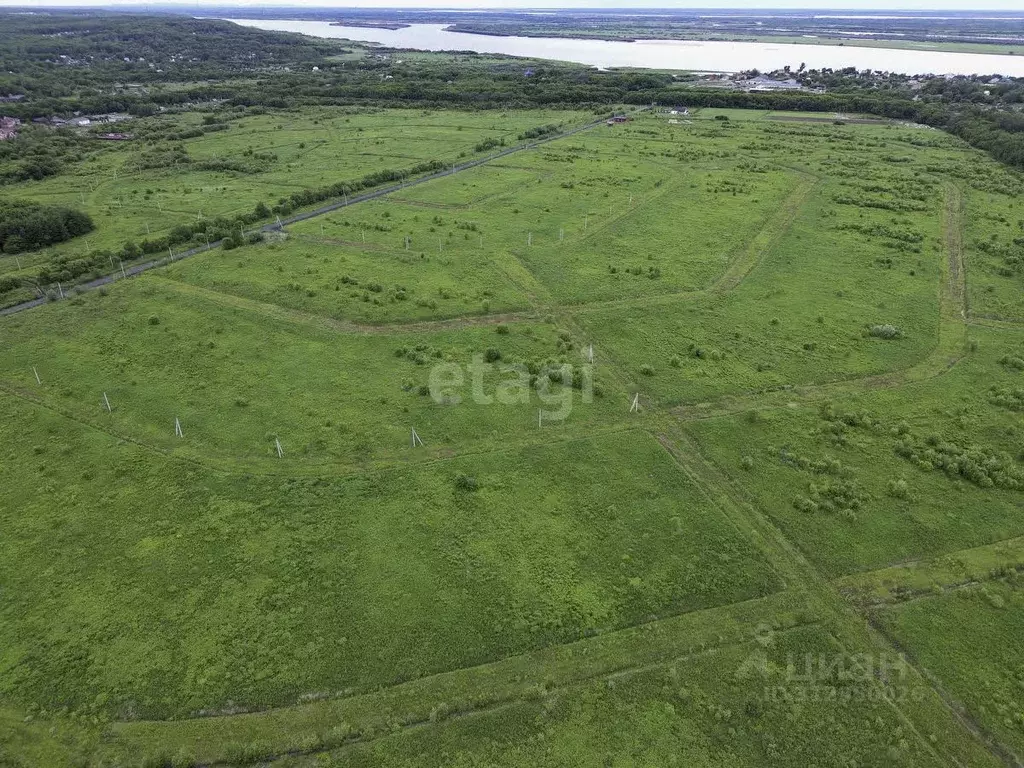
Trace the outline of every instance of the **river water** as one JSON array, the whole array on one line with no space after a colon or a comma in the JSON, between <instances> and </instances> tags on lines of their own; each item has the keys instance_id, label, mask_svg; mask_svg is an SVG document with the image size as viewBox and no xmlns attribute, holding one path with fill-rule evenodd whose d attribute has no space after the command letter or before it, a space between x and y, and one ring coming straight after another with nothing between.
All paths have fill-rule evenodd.
<instances>
[{"instance_id":1,"label":"river water","mask_svg":"<svg viewBox=\"0 0 1024 768\"><path fill-rule=\"evenodd\" d=\"M399 30L338 26L315 21L229 19L236 23L268 30L295 32L313 36L379 43L390 47L434 51L469 51L568 61L604 68L625 67L716 72L734 72L755 69L770 71L789 65L795 70L801 62L812 69L852 67L910 74L948 74L1024 76L1024 56L943 52L827 45L744 42L649 40L632 42L520 37L499 37L445 31L445 24L415 24Z\"/></svg>"}]
</instances>

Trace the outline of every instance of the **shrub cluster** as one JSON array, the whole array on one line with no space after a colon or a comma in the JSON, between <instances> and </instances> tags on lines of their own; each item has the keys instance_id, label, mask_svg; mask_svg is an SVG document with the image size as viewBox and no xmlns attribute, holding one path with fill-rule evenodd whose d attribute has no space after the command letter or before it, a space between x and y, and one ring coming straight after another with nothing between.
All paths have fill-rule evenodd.
<instances>
[{"instance_id":1,"label":"shrub cluster","mask_svg":"<svg viewBox=\"0 0 1024 768\"><path fill-rule=\"evenodd\" d=\"M474 147L474 151L478 153L487 151L496 148L505 146L504 139L489 138L477 143Z\"/></svg>"},{"instance_id":2,"label":"shrub cluster","mask_svg":"<svg viewBox=\"0 0 1024 768\"><path fill-rule=\"evenodd\" d=\"M930 436L922 443L907 437L896 443L895 452L924 471L941 470L950 478L961 477L980 487L994 487L1013 490L1024 488L1024 472L1009 455L978 445L960 445L942 440L935 436Z\"/></svg>"},{"instance_id":3,"label":"shrub cluster","mask_svg":"<svg viewBox=\"0 0 1024 768\"><path fill-rule=\"evenodd\" d=\"M444 356L441 350L425 344L419 344L411 348L403 346L395 350L395 356L399 358L404 358L418 365L424 365L431 359L440 359Z\"/></svg>"},{"instance_id":4,"label":"shrub cluster","mask_svg":"<svg viewBox=\"0 0 1024 768\"><path fill-rule=\"evenodd\" d=\"M807 495L798 495L794 501L794 508L807 513L823 512L833 514L838 513L849 519L854 519L862 504L870 498L859 483L851 479L828 479L823 482L809 482Z\"/></svg>"},{"instance_id":5,"label":"shrub cluster","mask_svg":"<svg viewBox=\"0 0 1024 768\"><path fill-rule=\"evenodd\" d=\"M93 221L86 213L65 207L44 205L26 201L0 201L0 251L7 253L17 253L57 244L92 231L94 227Z\"/></svg>"},{"instance_id":6,"label":"shrub cluster","mask_svg":"<svg viewBox=\"0 0 1024 768\"><path fill-rule=\"evenodd\" d=\"M868 327L867 334L869 337L891 340L902 338L903 334L899 328L890 324L885 324L881 325L873 325Z\"/></svg>"},{"instance_id":7,"label":"shrub cluster","mask_svg":"<svg viewBox=\"0 0 1024 768\"><path fill-rule=\"evenodd\" d=\"M282 198L272 209L275 214L286 215L299 208L352 194L390 182L399 181L412 176L439 171L446 167L444 162L433 160L418 164L408 169L385 169L368 174L359 179L341 182L325 187L299 191L286 198Z\"/></svg>"},{"instance_id":8,"label":"shrub cluster","mask_svg":"<svg viewBox=\"0 0 1024 768\"><path fill-rule=\"evenodd\" d=\"M837 204L899 212L924 212L929 210L929 206L925 203L913 200L901 199L891 199L860 197L845 195L836 195L833 199Z\"/></svg>"},{"instance_id":9,"label":"shrub cluster","mask_svg":"<svg viewBox=\"0 0 1024 768\"><path fill-rule=\"evenodd\" d=\"M478 489L479 485L475 477L469 476L461 473L455 477L455 485L458 490L463 491L474 491Z\"/></svg>"},{"instance_id":10,"label":"shrub cluster","mask_svg":"<svg viewBox=\"0 0 1024 768\"><path fill-rule=\"evenodd\" d=\"M989 401L994 405L1016 412L1024 411L1024 388L1019 387L1011 388L1007 387L1003 388L994 386L989 389Z\"/></svg>"},{"instance_id":11,"label":"shrub cluster","mask_svg":"<svg viewBox=\"0 0 1024 768\"><path fill-rule=\"evenodd\" d=\"M520 140L534 139L557 134L560 130L559 126L554 124L548 124L526 130L517 137Z\"/></svg>"},{"instance_id":12,"label":"shrub cluster","mask_svg":"<svg viewBox=\"0 0 1024 768\"><path fill-rule=\"evenodd\" d=\"M998 360L999 364L1014 370L1024 370L1024 359L1015 355L1003 354Z\"/></svg>"},{"instance_id":13,"label":"shrub cluster","mask_svg":"<svg viewBox=\"0 0 1024 768\"><path fill-rule=\"evenodd\" d=\"M783 447L779 452L779 459L782 463L817 474L826 474L838 476L846 473L840 461L829 456L822 459L812 459L792 452L789 448Z\"/></svg>"}]
</instances>

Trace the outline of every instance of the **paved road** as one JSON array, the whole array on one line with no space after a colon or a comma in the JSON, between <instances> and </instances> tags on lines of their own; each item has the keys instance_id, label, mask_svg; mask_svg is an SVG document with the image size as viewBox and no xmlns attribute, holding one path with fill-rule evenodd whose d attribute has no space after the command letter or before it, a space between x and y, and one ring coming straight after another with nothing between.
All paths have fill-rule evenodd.
<instances>
[{"instance_id":1,"label":"paved road","mask_svg":"<svg viewBox=\"0 0 1024 768\"><path fill-rule=\"evenodd\" d=\"M288 225L327 214L345 207L386 196L397 191L477 167L516 153L529 150L539 145L571 136L605 124L607 117L603 119L522 145L508 148L494 154L461 163L432 174L349 197L312 210L293 215L249 232L266 232L277 231ZM220 247L224 240L219 240L206 245L202 245L171 255L125 267L117 272L76 286L79 290L92 290L125 278L137 275L154 268ZM0 316L12 315L48 303L50 299L42 297L0 309Z\"/></svg>"}]
</instances>

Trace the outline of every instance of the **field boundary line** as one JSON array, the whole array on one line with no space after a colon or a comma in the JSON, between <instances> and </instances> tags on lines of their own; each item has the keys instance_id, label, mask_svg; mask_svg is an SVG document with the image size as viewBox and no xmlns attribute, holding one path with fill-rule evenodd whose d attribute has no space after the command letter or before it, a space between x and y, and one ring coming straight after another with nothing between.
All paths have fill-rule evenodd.
<instances>
[{"instance_id":1,"label":"field boundary line","mask_svg":"<svg viewBox=\"0 0 1024 768\"><path fill-rule=\"evenodd\" d=\"M948 297L960 310L961 318L966 322L970 311L967 302L966 276L963 253L963 223L964 203L962 191L955 184L945 184L945 202L943 214L943 233L946 252L948 273L946 282Z\"/></svg>"},{"instance_id":2,"label":"field boundary line","mask_svg":"<svg viewBox=\"0 0 1024 768\"><path fill-rule=\"evenodd\" d=\"M562 684L545 688L539 700L579 690L596 681L610 681L627 678L695 659L754 642L755 638L739 638L706 646L702 648L668 658L577 677ZM306 750L295 749L265 758L269 763L292 757L340 754L352 747L372 743L397 733L393 730L366 738L353 739L336 747ZM461 719L487 715L530 702L529 690L488 705L451 714L447 719ZM399 733L428 726L433 722L429 717L400 726ZM813 621L775 631L779 636L801 629L820 626L819 622ZM211 766L230 765L229 761L215 761ZM900 720L906 720L905 716L899 712Z\"/></svg>"},{"instance_id":3,"label":"field boundary line","mask_svg":"<svg viewBox=\"0 0 1024 768\"><path fill-rule=\"evenodd\" d=\"M1018 319L975 314L971 313L967 325L985 327L1000 330L1006 330L1015 331L1024 330L1024 318Z\"/></svg>"},{"instance_id":4,"label":"field boundary line","mask_svg":"<svg viewBox=\"0 0 1024 768\"><path fill-rule=\"evenodd\" d=\"M577 425L572 431L553 436L549 431L536 436L503 442L500 446L486 448L489 438L485 437L466 443L470 449L457 451L443 446L418 458L397 451L366 464L329 459L306 463L299 466L285 464L278 468L278 462L268 463L256 457L226 457L163 447L111 429L49 403L46 398L18 387L0 379L0 394L16 398L74 422L82 427L101 433L114 440L128 443L166 459L178 461L227 477L245 476L262 477L292 477L334 479L367 476L402 469L415 470L467 457L511 453L528 448L594 440L634 431L645 431L643 427L623 419L601 425Z\"/></svg>"},{"instance_id":5,"label":"field boundary line","mask_svg":"<svg viewBox=\"0 0 1024 768\"><path fill-rule=\"evenodd\" d=\"M530 282L537 288L529 289L506 266L503 270L519 289L525 291L538 308L551 309L557 308L565 311L592 306L584 303L578 304L564 303L556 300L546 282L531 269L521 247L514 247L505 250L518 267L528 275ZM656 190L636 205L613 214L609 218L581 233L571 236L565 241L570 247L584 245L593 237L601 235L642 209L650 203L657 201L674 189L683 184L681 180L674 184ZM545 299L538 298L538 294L543 294ZM685 296L695 292L684 292ZM643 299L629 299L634 301Z\"/></svg>"},{"instance_id":6,"label":"field boundary line","mask_svg":"<svg viewBox=\"0 0 1024 768\"><path fill-rule=\"evenodd\" d=\"M704 287L699 289L617 299L612 299L563 305L565 310L578 313L636 306L647 306L684 300L697 300L716 293L720 294L736 289L775 247L792 225L808 195L822 180L818 177L805 171L795 171L803 178L787 196L775 214L768 216L761 228L739 250L739 255L732 258L721 275Z\"/></svg>"},{"instance_id":7,"label":"field boundary line","mask_svg":"<svg viewBox=\"0 0 1024 768\"><path fill-rule=\"evenodd\" d=\"M529 181L521 181L500 191L480 196L467 203L455 203L449 204L412 200L391 194L386 200L398 204L442 210L459 211L469 209L488 201L514 195L518 190L532 186L533 178ZM554 175L553 171L544 171L523 166L512 166L496 162L481 167L487 169L504 169L522 171L546 180Z\"/></svg>"},{"instance_id":8,"label":"field boundary line","mask_svg":"<svg viewBox=\"0 0 1024 768\"><path fill-rule=\"evenodd\" d=\"M416 320L382 324L362 323L334 318L329 316L250 298L226 291L199 285L162 275L151 275L151 280L176 293L196 296L222 306L227 306L288 323L316 327L340 333L359 335L382 335L406 333L427 333L464 328L483 327L505 323L521 323L541 320L533 309L486 315L466 315L428 320Z\"/></svg>"},{"instance_id":9,"label":"field boundary line","mask_svg":"<svg viewBox=\"0 0 1024 768\"><path fill-rule=\"evenodd\" d=\"M867 606L900 603L938 594L934 590L939 587L943 592L998 579L1008 571L1024 572L1024 535L1017 535L983 544L935 554L928 557L906 560L843 575L833 580L832 584L852 601Z\"/></svg>"},{"instance_id":10,"label":"field boundary line","mask_svg":"<svg viewBox=\"0 0 1024 768\"><path fill-rule=\"evenodd\" d=\"M839 587L848 601L862 611L867 612L880 608L900 606L942 596L973 587L982 585L997 580L998 576L994 575L986 578L973 578L954 583L938 585L927 589L917 589L896 595L885 597L859 598L856 594L845 592ZM1017 573L1024 572L1024 565L1011 569Z\"/></svg>"},{"instance_id":11,"label":"field boundary line","mask_svg":"<svg viewBox=\"0 0 1024 768\"><path fill-rule=\"evenodd\" d=\"M126 442L138 448L158 455L164 458L183 462L193 466L209 469L214 469L204 462L143 441L128 435L116 432L94 423L49 403L45 398L17 387L6 381L0 380L0 394L19 399L76 423L85 428L101 433L114 440Z\"/></svg>"},{"instance_id":12,"label":"field boundary line","mask_svg":"<svg viewBox=\"0 0 1024 768\"><path fill-rule=\"evenodd\" d=\"M789 230L799 214L810 192L821 183L822 179L816 175L803 172L804 177L784 200L781 207L774 213L768 216L761 228L741 250L740 255L733 259L722 275L704 291L708 293L721 293L735 289L768 255L774 249Z\"/></svg>"}]
</instances>

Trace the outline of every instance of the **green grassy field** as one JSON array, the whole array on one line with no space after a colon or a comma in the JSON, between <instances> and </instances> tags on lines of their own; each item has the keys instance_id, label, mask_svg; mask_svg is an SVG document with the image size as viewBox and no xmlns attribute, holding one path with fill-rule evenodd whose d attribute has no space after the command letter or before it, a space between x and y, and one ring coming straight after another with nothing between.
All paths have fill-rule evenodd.
<instances>
[{"instance_id":1,"label":"green grassy field","mask_svg":"<svg viewBox=\"0 0 1024 768\"><path fill-rule=\"evenodd\" d=\"M995 391L1019 388L1019 375L998 362L1003 353L999 342L1023 340L1019 332L994 331L980 326L969 330L978 346L945 375L893 389L849 385L847 393L833 392L815 402L793 402L768 410L751 410L731 416L697 421L688 427L711 456L737 479L821 569L831 575L876 568L914 558L934 556L1024 534L1019 514L1019 489L979 478L975 482L955 469L924 467L899 452L906 443L923 452L944 444L987 453L984 462L1007 456L1009 471L1015 471L1020 422L994 403ZM814 510L799 500L833 501ZM743 470L744 457L751 458L750 467Z\"/></svg>"},{"instance_id":2,"label":"green grassy field","mask_svg":"<svg viewBox=\"0 0 1024 768\"><path fill-rule=\"evenodd\" d=\"M604 630L762 595L781 586L761 557L676 469L656 441L640 433L469 456L435 467L420 467L337 480L272 476L226 477L84 426L66 430L63 417L5 398L5 440L27 432L39 437L17 474L25 484L9 490L23 500L5 538L4 581L17 596L5 604L5 663L15 672L5 679L4 694L25 708L60 709L115 719L189 716L217 702L250 708L287 704L312 691L362 691L494 660ZM76 553L40 575L29 566L53 546ZM44 644L22 645L39 621L67 627ZM107 466L95 466L90 457L99 451L109 455ZM458 476L475 478L477 490L460 488ZM630 471L637 459L649 469L641 478ZM60 491L46 488L61 477Z\"/></svg>"},{"instance_id":3,"label":"green grassy field","mask_svg":"<svg viewBox=\"0 0 1024 768\"><path fill-rule=\"evenodd\" d=\"M175 142L191 162L176 162L163 145L151 143L146 132L159 127L161 136L202 128L202 114L191 113L139 121L137 140L114 146L97 142L98 147L69 173L39 182L24 182L5 186L5 194L22 199L78 207L93 216L96 232L36 255L20 257L23 267L46 260L49 253L66 253L76 256L92 249L118 249L126 242L162 236L178 225L251 211L258 202L271 205L294 192L351 180L382 169L408 169L431 159L451 163L476 155L475 146L486 139L516 144L520 132L549 123L587 122L590 116L562 111L493 111L469 112L351 108L313 110L246 116L226 122L227 129ZM239 164L244 169L204 170L202 165L211 161ZM0 274L17 268L14 259L0 256Z\"/></svg>"},{"instance_id":4,"label":"green grassy field","mask_svg":"<svg viewBox=\"0 0 1024 768\"><path fill-rule=\"evenodd\" d=\"M995 742L1004 744L1010 754L1020 754L1024 747L1024 725L1022 721L1021 666L1016 648L1024 626L1024 605L1016 570L1007 578L879 610L878 620L917 660L935 673L950 695L965 705L969 713Z\"/></svg>"},{"instance_id":5,"label":"green grassy field","mask_svg":"<svg viewBox=\"0 0 1024 768\"><path fill-rule=\"evenodd\" d=\"M0 764L25 765L585 765L1007 765L1020 753L1017 573L1024 561L1021 515L1024 346L1016 256L1020 227L1013 196L1022 180L945 135L907 125L774 122L759 112L700 110L684 124L652 111L295 224L257 244L208 252L0 320L0 482ZM154 188L153 224L169 229L195 204L249 208L279 187L314 187L374 168L462 153L490 135L508 137L545 122L587 123L587 113L405 113L326 109L247 117L186 144L192 157L273 150L279 159L262 174L208 182L182 170L161 187L148 170L128 172L139 197ZM141 220L111 212L92 239L135 237ZM129 168L138 148L124 144L82 167ZM18 195L39 200L57 194L56 179L20 186Z\"/></svg>"}]
</instances>

